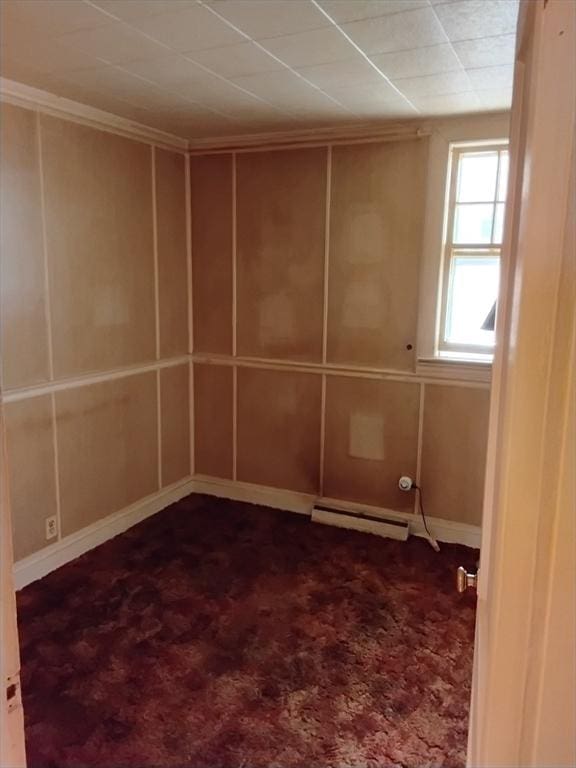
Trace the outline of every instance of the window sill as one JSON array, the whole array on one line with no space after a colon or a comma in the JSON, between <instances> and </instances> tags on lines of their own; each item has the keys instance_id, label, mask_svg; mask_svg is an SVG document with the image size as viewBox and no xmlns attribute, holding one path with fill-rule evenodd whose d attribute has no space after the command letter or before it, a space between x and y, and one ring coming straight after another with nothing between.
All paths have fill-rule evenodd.
<instances>
[{"instance_id":1,"label":"window sill","mask_svg":"<svg viewBox=\"0 0 576 768\"><path fill-rule=\"evenodd\" d=\"M490 383L492 371L492 361L487 359L468 359L437 356L439 357L426 357L418 358L416 366L416 374L433 378Z\"/></svg>"}]
</instances>

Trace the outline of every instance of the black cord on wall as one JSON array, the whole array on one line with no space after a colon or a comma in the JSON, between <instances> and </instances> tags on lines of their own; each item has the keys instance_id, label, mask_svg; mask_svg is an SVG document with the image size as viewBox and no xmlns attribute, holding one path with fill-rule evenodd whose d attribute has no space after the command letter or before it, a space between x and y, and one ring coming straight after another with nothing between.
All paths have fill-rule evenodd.
<instances>
[{"instance_id":1,"label":"black cord on wall","mask_svg":"<svg viewBox=\"0 0 576 768\"><path fill-rule=\"evenodd\" d=\"M421 487L414 484L413 487L416 491L418 495L418 500L420 513L422 518L424 527L426 532L430 538L433 538L428 527L426 517L424 512L423 495Z\"/></svg>"}]
</instances>

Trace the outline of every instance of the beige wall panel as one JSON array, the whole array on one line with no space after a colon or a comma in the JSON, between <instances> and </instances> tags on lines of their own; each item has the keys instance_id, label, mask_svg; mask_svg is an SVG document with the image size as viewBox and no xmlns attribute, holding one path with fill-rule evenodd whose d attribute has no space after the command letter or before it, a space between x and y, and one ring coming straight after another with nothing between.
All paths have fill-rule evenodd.
<instances>
[{"instance_id":1,"label":"beige wall panel","mask_svg":"<svg viewBox=\"0 0 576 768\"><path fill-rule=\"evenodd\" d=\"M413 495L402 493L398 488L398 478L404 474L415 477L417 457L419 402L419 384L411 383L328 376L326 387L325 459L324 474L324 496L360 502L395 510L413 511Z\"/></svg>"},{"instance_id":2,"label":"beige wall panel","mask_svg":"<svg viewBox=\"0 0 576 768\"><path fill-rule=\"evenodd\" d=\"M162 467L162 485L166 486L190 475L190 413L189 364L160 369L161 399L161 445Z\"/></svg>"},{"instance_id":3,"label":"beige wall panel","mask_svg":"<svg viewBox=\"0 0 576 768\"><path fill-rule=\"evenodd\" d=\"M327 354L329 362L409 370L414 368L417 324L419 272L422 242L427 144L425 140L334 147L332 159L328 324Z\"/></svg>"},{"instance_id":4,"label":"beige wall panel","mask_svg":"<svg viewBox=\"0 0 576 768\"><path fill-rule=\"evenodd\" d=\"M152 218L151 153L150 146L42 114L41 120L46 206L46 225L50 279L55 377L71 376L91 371L110 369L153 359L155 355L155 304Z\"/></svg>"},{"instance_id":5,"label":"beige wall panel","mask_svg":"<svg viewBox=\"0 0 576 768\"><path fill-rule=\"evenodd\" d=\"M5 404L10 493L11 501L15 561L25 557L47 545L45 533L45 518L57 515L51 404L50 394Z\"/></svg>"},{"instance_id":6,"label":"beige wall panel","mask_svg":"<svg viewBox=\"0 0 576 768\"><path fill-rule=\"evenodd\" d=\"M319 487L320 418L321 408L321 377L315 374L245 368L238 368L237 473L238 480L309 493L318 493Z\"/></svg>"},{"instance_id":7,"label":"beige wall panel","mask_svg":"<svg viewBox=\"0 0 576 768\"><path fill-rule=\"evenodd\" d=\"M194 335L194 351L199 352L210 352L231 355L232 348L232 155L192 156L191 161L192 271Z\"/></svg>"},{"instance_id":8,"label":"beige wall panel","mask_svg":"<svg viewBox=\"0 0 576 768\"><path fill-rule=\"evenodd\" d=\"M62 528L64 536L70 534L158 490L158 452L156 372L145 373L56 392L56 402Z\"/></svg>"},{"instance_id":9,"label":"beige wall panel","mask_svg":"<svg viewBox=\"0 0 576 768\"><path fill-rule=\"evenodd\" d=\"M185 155L160 149L155 149L156 200L157 214L158 281L159 305L160 357L164 358L186 354L188 350L188 295L186 213Z\"/></svg>"},{"instance_id":10,"label":"beige wall panel","mask_svg":"<svg viewBox=\"0 0 576 768\"><path fill-rule=\"evenodd\" d=\"M326 147L285 151L247 153L237 156L237 348L240 355L308 361L320 361L322 356L323 297L327 153Z\"/></svg>"},{"instance_id":11,"label":"beige wall panel","mask_svg":"<svg viewBox=\"0 0 576 768\"><path fill-rule=\"evenodd\" d=\"M195 473L225 478L233 478L233 369L229 366L194 364L194 417L195 439Z\"/></svg>"},{"instance_id":12,"label":"beige wall panel","mask_svg":"<svg viewBox=\"0 0 576 768\"><path fill-rule=\"evenodd\" d=\"M490 392L484 389L427 384L425 390L421 480L426 515L477 525L481 524Z\"/></svg>"},{"instance_id":13,"label":"beige wall panel","mask_svg":"<svg viewBox=\"0 0 576 768\"><path fill-rule=\"evenodd\" d=\"M2 379L4 387L9 388L29 385L49 379L47 332L45 309L44 273L39 162L37 147L36 114L32 111L2 103L0 119L0 317L2 356Z\"/></svg>"}]
</instances>

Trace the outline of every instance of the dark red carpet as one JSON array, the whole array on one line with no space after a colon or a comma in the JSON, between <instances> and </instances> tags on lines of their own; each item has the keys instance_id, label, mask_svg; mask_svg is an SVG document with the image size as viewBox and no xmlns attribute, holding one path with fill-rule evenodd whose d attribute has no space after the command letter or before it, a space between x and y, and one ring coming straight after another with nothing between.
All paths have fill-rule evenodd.
<instances>
[{"instance_id":1,"label":"dark red carpet","mask_svg":"<svg viewBox=\"0 0 576 768\"><path fill-rule=\"evenodd\" d=\"M404 543L312 524L307 517L193 495L20 592L18 596L29 768L41 766L248 768L398 766L463 766L465 758L474 622L474 599L459 596L454 589L454 568L475 565L475 551L446 544L439 555L418 538Z\"/></svg>"}]
</instances>

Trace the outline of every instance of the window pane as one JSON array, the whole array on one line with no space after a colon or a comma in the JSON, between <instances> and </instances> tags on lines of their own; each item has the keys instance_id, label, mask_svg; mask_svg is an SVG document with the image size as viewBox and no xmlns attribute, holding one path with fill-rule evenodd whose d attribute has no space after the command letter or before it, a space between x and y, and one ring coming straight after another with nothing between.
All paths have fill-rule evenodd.
<instances>
[{"instance_id":1,"label":"window pane","mask_svg":"<svg viewBox=\"0 0 576 768\"><path fill-rule=\"evenodd\" d=\"M494 206L491 204L457 204L455 212L453 242L457 244L490 244L492 235L492 223Z\"/></svg>"},{"instance_id":2,"label":"window pane","mask_svg":"<svg viewBox=\"0 0 576 768\"><path fill-rule=\"evenodd\" d=\"M500 165L498 185L498 194L497 199L500 201L506 201L508 179L509 161L509 152L500 152Z\"/></svg>"},{"instance_id":3,"label":"window pane","mask_svg":"<svg viewBox=\"0 0 576 768\"><path fill-rule=\"evenodd\" d=\"M505 211L505 207L504 203L498 203L496 206L495 220L494 225L494 243L498 244L502 243L503 236L504 216Z\"/></svg>"},{"instance_id":4,"label":"window pane","mask_svg":"<svg viewBox=\"0 0 576 768\"><path fill-rule=\"evenodd\" d=\"M498 151L468 153L460 154L457 191L456 199L460 202L486 202L495 200L495 195L498 161Z\"/></svg>"},{"instance_id":5,"label":"window pane","mask_svg":"<svg viewBox=\"0 0 576 768\"><path fill-rule=\"evenodd\" d=\"M493 330L483 330L482 326L486 321L498 297L499 273L499 257L482 257L466 255L455 255L452 260L447 309L445 340L451 343L490 346L494 344L495 334Z\"/></svg>"}]
</instances>

